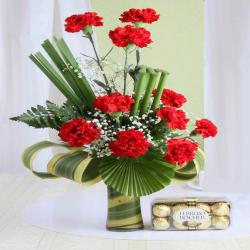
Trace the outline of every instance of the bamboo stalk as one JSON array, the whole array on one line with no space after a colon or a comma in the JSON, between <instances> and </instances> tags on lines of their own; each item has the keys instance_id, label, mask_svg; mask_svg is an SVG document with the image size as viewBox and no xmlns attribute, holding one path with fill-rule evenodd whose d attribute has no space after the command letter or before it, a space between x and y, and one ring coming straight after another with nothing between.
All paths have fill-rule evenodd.
<instances>
[{"instance_id":1,"label":"bamboo stalk","mask_svg":"<svg viewBox=\"0 0 250 250\"><path fill-rule=\"evenodd\" d=\"M166 71L158 70L156 71L161 72L161 75L160 80L158 84L157 90L153 101L152 108L154 110L156 110L159 106L161 97L166 84L166 81L169 75L170 74Z\"/></svg>"},{"instance_id":2,"label":"bamboo stalk","mask_svg":"<svg viewBox=\"0 0 250 250\"><path fill-rule=\"evenodd\" d=\"M150 75L149 82L146 88L146 91L144 97L142 101L141 111L140 113L141 115L147 111L149 107L150 103L150 99L152 95L152 92L156 84L159 72L158 73L154 70L150 68L147 70Z\"/></svg>"},{"instance_id":3,"label":"bamboo stalk","mask_svg":"<svg viewBox=\"0 0 250 250\"><path fill-rule=\"evenodd\" d=\"M135 89L135 93L134 98L135 102L132 108L132 115L136 115L138 111L140 103L141 98L141 94L142 96L144 89L145 91L145 86L148 79L148 74L145 66L142 66L139 72L139 79L137 83L136 84Z\"/></svg>"}]
</instances>

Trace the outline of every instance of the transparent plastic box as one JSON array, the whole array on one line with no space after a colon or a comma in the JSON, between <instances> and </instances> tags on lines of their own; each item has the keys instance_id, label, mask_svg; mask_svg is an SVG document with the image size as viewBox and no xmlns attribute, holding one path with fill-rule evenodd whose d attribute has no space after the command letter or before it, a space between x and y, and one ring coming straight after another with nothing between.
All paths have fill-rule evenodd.
<instances>
[{"instance_id":1,"label":"transparent plastic box","mask_svg":"<svg viewBox=\"0 0 250 250\"><path fill-rule=\"evenodd\" d=\"M185 197L181 198L157 199L152 202L152 228L155 230L205 230L214 229L221 230L226 229L230 226L230 222L231 202L226 198L196 197L198 198L190 197Z\"/></svg>"}]
</instances>

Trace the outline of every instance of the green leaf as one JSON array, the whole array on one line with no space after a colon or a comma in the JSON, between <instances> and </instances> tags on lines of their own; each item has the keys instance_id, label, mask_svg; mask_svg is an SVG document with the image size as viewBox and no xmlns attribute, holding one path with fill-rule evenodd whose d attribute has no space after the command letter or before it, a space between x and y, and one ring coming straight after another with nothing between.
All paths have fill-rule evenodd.
<instances>
[{"instance_id":1,"label":"green leaf","mask_svg":"<svg viewBox=\"0 0 250 250\"><path fill-rule=\"evenodd\" d=\"M30 55L31 59L54 84L64 96L74 104L80 106L84 104L86 106L90 109L93 109L92 104L95 99L95 95L91 87L83 73L80 68L77 62L66 43L63 39L54 38L57 48L47 39L42 44L44 49L54 64L52 65L40 52L36 52L34 55ZM81 78L78 77L78 74L81 74ZM77 70L77 72L74 71Z\"/></svg>"},{"instance_id":2,"label":"green leaf","mask_svg":"<svg viewBox=\"0 0 250 250\"><path fill-rule=\"evenodd\" d=\"M84 103L88 105L91 105L91 103L89 103L88 96L85 94L87 93L81 90L83 89L79 87L77 78L75 77L76 73L71 71L68 67L67 65L61 57L60 55L49 40L45 40L42 44L42 46L47 53L58 69L62 75L74 92L80 99L85 101Z\"/></svg>"},{"instance_id":3,"label":"green leaf","mask_svg":"<svg viewBox=\"0 0 250 250\"><path fill-rule=\"evenodd\" d=\"M194 161L191 161L184 166L180 168L177 168L174 173L174 179L180 181L190 181L195 179L198 175L200 168L198 162L196 160L192 160Z\"/></svg>"},{"instance_id":4,"label":"green leaf","mask_svg":"<svg viewBox=\"0 0 250 250\"><path fill-rule=\"evenodd\" d=\"M42 141L31 146L26 149L23 154L22 158L24 166L33 172L32 173L41 178L51 178L64 177L82 184L90 185L95 183L101 180L97 167L98 165L96 161L90 157L88 155L81 147L77 148L73 148L65 144L59 144L48 141ZM49 162L47 166L47 172L39 172L34 170L33 162L39 152L42 150L51 147L61 147L71 150L66 153L60 153L54 156Z\"/></svg>"},{"instance_id":5,"label":"green leaf","mask_svg":"<svg viewBox=\"0 0 250 250\"><path fill-rule=\"evenodd\" d=\"M72 90L58 73L53 67L40 52L38 52L34 54L36 55L30 55L30 58L40 69L52 82L65 97L75 105L79 105L79 106L83 105L83 103L75 94Z\"/></svg>"},{"instance_id":6,"label":"green leaf","mask_svg":"<svg viewBox=\"0 0 250 250\"><path fill-rule=\"evenodd\" d=\"M31 107L31 110L27 110L26 113L24 113L16 117L10 118L10 120L21 122L22 122L30 126L37 128L49 128L56 129L58 130L62 124L74 118L82 116L82 114L77 107L69 103L66 103L61 106L59 106L49 101L46 102L46 107L40 106L42 105L37 105L37 107Z\"/></svg>"},{"instance_id":7,"label":"green leaf","mask_svg":"<svg viewBox=\"0 0 250 250\"><path fill-rule=\"evenodd\" d=\"M199 147L196 153L195 158L199 165L200 169L201 170L205 170L206 161L206 157L204 151L200 148Z\"/></svg>"},{"instance_id":8,"label":"green leaf","mask_svg":"<svg viewBox=\"0 0 250 250\"><path fill-rule=\"evenodd\" d=\"M101 179L99 172L99 168L98 167L100 160L101 159L92 159L89 163L84 172L82 176L81 182L87 184L93 184L93 181L100 181Z\"/></svg>"},{"instance_id":9,"label":"green leaf","mask_svg":"<svg viewBox=\"0 0 250 250\"><path fill-rule=\"evenodd\" d=\"M107 88L106 84L105 84L102 82L98 80L93 80L96 84L106 90Z\"/></svg>"},{"instance_id":10,"label":"green leaf","mask_svg":"<svg viewBox=\"0 0 250 250\"><path fill-rule=\"evenodd\" d=\"M102 178L107 185L113 188L118 192L124 195L137 197L150 194L160 190L170 184L172 176L174 178L174 167L167 163L163 163L158 160L151 160L151 161L144 157L136 158L138 159L125 158L125 157L118 159L112 156L110 157L102 158L99 165L99 171Z\"/></svg>"},{"instance_id":11,"label":"green leaf","mask_svg":"<svg viewBox=\"0 0 250 250\"><path fill-rule=\"evenodd\" d=\"M95 95L91 87L83 73L80 69L78 64L72 53L63 38L56 39L58 38L54 37L54 40L56 44L66 63L70 64L74 69L78 69L78 72L81 73L82 77L83 78L77 78L73 72L72 71L72 75L83 95L85 95L87 99L90 104L90 108L92 108L92 104L95 99Z\"/></svg>"},{"instance_id":12,"label":"green leaf","mask_svg":"<svg viewBox=\"0 0 250 250\"><path fill-rule=\"evenodd\" d=\"M34 170L33 162L39 152L44 149L57 146L61 147L65 147L68 148L68 146L66 145L61 144L53 143L49 141L41 141L27 148L24 152L22 156L22 161L25 167L32 171L32 173L41 178L56 178L57 176L47 172L39 172Z\"/></svg>"},{"instance_id":13,"label":"green leaf","mask_svg":"<svg viewBox=\"0 0 250 250\"><path fill-rule=\"evenodd\" d=\"M97 167L95 160L88 156L87 152L83 152L81 148L76 148L78 149L74 149L67 153L61 153L56 155L52 158L48 164L48 172L54 175L59 177L63 177L77 182L82 184L89 185L95 184L101 180Z\"/></svg>"}]
</instances>

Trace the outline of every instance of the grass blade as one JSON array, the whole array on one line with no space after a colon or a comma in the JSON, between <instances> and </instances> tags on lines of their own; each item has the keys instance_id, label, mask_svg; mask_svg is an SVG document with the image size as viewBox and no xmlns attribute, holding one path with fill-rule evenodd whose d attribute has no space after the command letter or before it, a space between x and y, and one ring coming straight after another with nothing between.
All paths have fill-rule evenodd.
<instances>
[{"instance_id":1,"label":"grass blade","mask_svg":"<svg viewBox=\"0 0 250 250\"><path fill-rule=\"evenodd\" d=\"M83 77L81 78L77 78L76 76L77 83L79 88L88 96L91 103L95 100L95 95L87 80L82 71L80 71L78 64L72 53L66 43L63 38L57 39L58 38L54 38L54 40L56 44L66 63L70 64L74 69L78 69L78 73L79 71Z\"/></svg>"},{"instance_id":2,"label":"grass blade","mask_svg":"<svg viewBox=\"0 0 250 250\"><path fill-rule=\"evenodd\" d=\"M35 55L31 55L29 56L30 58L39 68L52 82L59 90L70 102L79 107L81 107L83 103L82 102L73 92L67 85L63 79L60 76L53 68L47 60L43 57L41 53L37 52Z\"/></svg>"}]
</instances>

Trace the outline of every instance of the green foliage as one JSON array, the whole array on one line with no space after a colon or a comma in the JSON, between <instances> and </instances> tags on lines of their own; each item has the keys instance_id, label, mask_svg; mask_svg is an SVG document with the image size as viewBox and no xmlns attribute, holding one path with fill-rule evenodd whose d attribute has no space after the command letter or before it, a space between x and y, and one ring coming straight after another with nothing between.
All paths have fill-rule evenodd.
<instances>
[{"instance_id":1,"label":"green foliage","mask_svg":"<svg viewBox=\"0 0 250 250\"><path fill-rule=\"evenodd\" d=\"M41 178L51 178L64 177L85 185L93 185L101 180L98 170L98 164L97 160L89 157L88 153L82 151L82 148L73 148L65 144L61 144L55 143L48 141L41 141L27 148L24 152L22 158L23 163L25 167L32 171L33 174ZM71 151L64 153L60 153L54 156L48 163L46 172L39 172L34 169L33 163L38 153L43 150L50 147L54 147L65 148Z\"/></svg>"},{"instance_id":2,"label":"green foliage","mask_svg":"<svg viewBox=\"0 0 250 250\"><path fill-rule=\"evenodd\" d=\"M195 179L197 177L200 167L197 161L195 160L188 162L186 165L180 168L175 170L175 172L174 179L180 181L191 181Z\"/></svg>"},{"instance_id":3,"label":"green foliage","mask_svg":"<svg viewBox=\"0 0 250 250\"><path fill-rule=\"evenodd\" d=\"M159 108L161 95L165 87L166 83L169 73L166 71L158 69L155 69L149 68L145 66L140 66L138 70L138 68L134 71L130 71L130 74L132 78L133 78L135 82L134 95L135 102L132 108L131 114L134 115L146 113L149 109L155 110ZM153 102L151 106L150 102L150 98L152 97L152 92L155 87L156 87L156 93L154 97L153 98Z\"/></svg>"},{"instance_id":4,"label":"green foliage","mask_svg":"<svg viewBox=\"0 0 250 250\"><path fill-rule=\"evenodd\" d=\"M171 180L174 176L175 166L168 163L159 159L155 159L143 157L141 157L134 159L122 157L123 158L118 159L112 156L110 157L106 157L101 159L99 165L99 171L102 178L105 183L109 186L113 188L118 192L124 195L137 197L151 194L162 189L170 184Z\"/></svg>"},{"instance_id":5,"label":"green foliage","mask_svg":"<svg viewBox=\"0 0 250 250\"><path fill-rule=\"evenodd\" d=\"M90 85L86 79L77 62L66 43L62 38L59 39L55 38L54 39L55 44L52 44L48 39L43 42L42 46L54 64L51 63L44 57L42 53L38 52L31 55L30 54L30 58L40 69L51 81L58 89L70 102L79 107L83 105L87 106L90 109L92 109L92 103L95 98L95 95ZM82 77L78 78L79 73Z\"/></svg>"},{"instance_id":6,"label":"green foliage","mask_svg":"<svg viewBox=\"0 0 250 250\"><path fill-rule=\"evenodd\" d=\"M24 113L16 117L10 118L10 120L21 122L22 122L30 126L37 128L49 128L56 129L58 130L62 124L72 119L83 115L76 106L72 105L71 103L67 102L61 106L59 106L49 101L46 102L46 107L39 105L36 106L38 107L33 107L29 110L28 110Z\"/></svg>"},{"instance_id":7,"label":"green foliage","mask_svg":"<svg viewBox=\"0 0 250 250\"><path fill-rule=\"evenodd\" d=\"M33 174L41 178L45 178L43 179L50 178L54 178L58 177L48 172L39 172L35 170L34 171L33 161L34 161L37 154L42 150L52 147L61 147L68 148L68 146L67 145L59 144L48 141L41 141L25 149L22 156L22 161L25 167L32 171Z\"/></svg>"}]
</instances>

